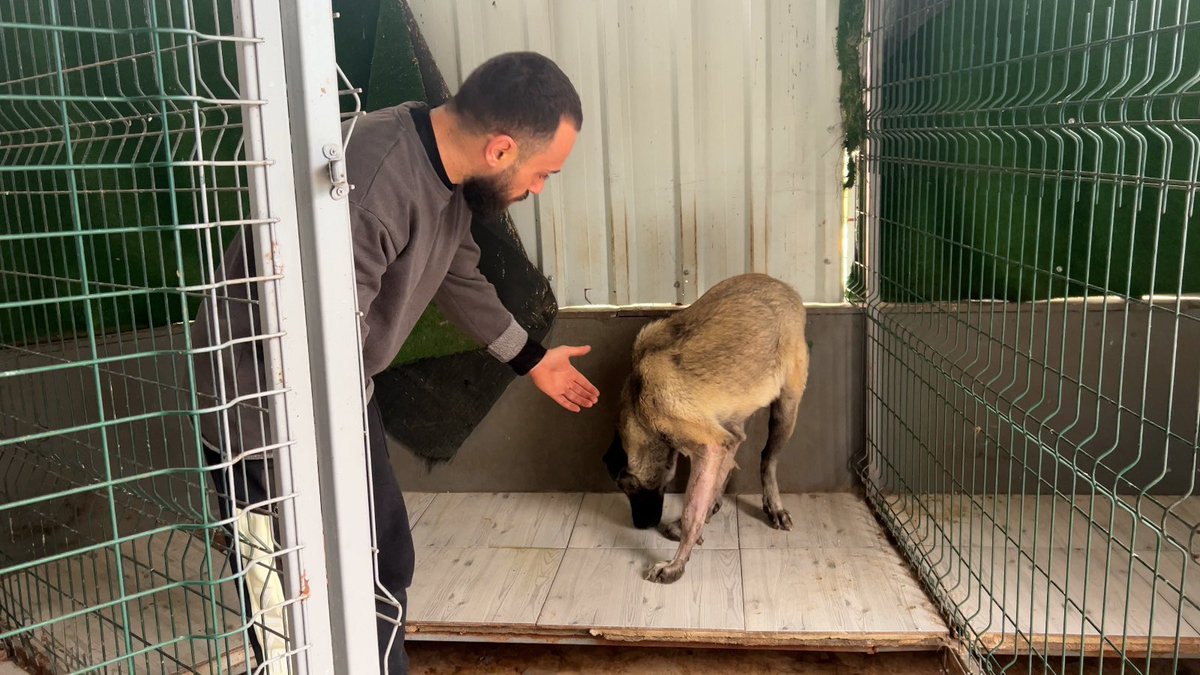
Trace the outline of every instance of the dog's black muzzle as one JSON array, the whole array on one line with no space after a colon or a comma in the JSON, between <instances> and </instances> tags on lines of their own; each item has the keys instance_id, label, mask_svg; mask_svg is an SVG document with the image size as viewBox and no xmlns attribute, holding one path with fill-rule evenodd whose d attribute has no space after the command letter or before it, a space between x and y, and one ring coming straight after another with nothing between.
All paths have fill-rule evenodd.
<instances>
[{"instance_id":1,"label":"dog's black muzzle","mask_svg":"<svg viewBox=\"0 0 1200 675\"><path fill-rule=\"evenodd\" d=\"M634 525L641 530L657 526L661 522L664 498L662 492L655 490L647 490L639 487L636 480L628 474L627 467L628 458L624 450L619 436L617 436L604 456L603 460L610 476L628 497Z\"/></svg>"},{"instance_id":2,"label":"dog's black muzzle","mask_svg":"<svg viewBox=\"0 0 1200 675\"><path fill-rule=\"evenodd\" d=\"M647 529L657 526L662 518L664 499L664 494L654 490L639 490L627 495L630 503L633 522L638 529Z\"/></svg>"}]
</instances>

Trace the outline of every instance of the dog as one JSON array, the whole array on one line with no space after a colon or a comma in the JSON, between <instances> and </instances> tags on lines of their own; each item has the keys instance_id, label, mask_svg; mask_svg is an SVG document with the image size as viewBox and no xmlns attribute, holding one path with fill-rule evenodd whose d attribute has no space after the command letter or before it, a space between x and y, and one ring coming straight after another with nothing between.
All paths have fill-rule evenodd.
<instances>
[{"instance_id":1,"label":"dog","mask_svg":"<svg viewBox=\"0 0 1200 675\"><path fill-rule=\"evenodd\" d=\"M632 352L633 368L622 389L617 434L603 459L611 477L628 498L634 526L643 530L661 524L665 487L673 479L679 453L690 457L690 469L682 519L659 528L663 535L680 543L673 560L657 563L645 574L648 581L671 584L682 576L693 548L702 541L702 528L717 510L735 464L734 457L745 439L745 423L755 412L770 406L769 436L761 455L762 507L772 528L790 530L793 523L780 498L776 474L779 453L794 431L798 407L808 382L809 352L805 334L806 312L800 294L783 282L763 274L745 274L719 282L688 307L644 327L636 337Z\"/></svg>"}]
</instances>

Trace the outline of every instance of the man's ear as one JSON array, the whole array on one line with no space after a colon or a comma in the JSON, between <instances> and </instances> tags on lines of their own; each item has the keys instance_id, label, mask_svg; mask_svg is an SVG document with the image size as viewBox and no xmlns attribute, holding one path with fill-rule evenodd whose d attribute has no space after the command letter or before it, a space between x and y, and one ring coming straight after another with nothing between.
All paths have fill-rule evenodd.
<instances>
[{"instance_id":1,"label":"man's ear","mask_svg":"<svg viewBox=\"0 0 1200 675\"><path fill-rule=\"evenodd\" d=\"M491 169L504 169L516 160L517 142L510 136L505 133L490 137L485 148L485 161Z\"/></svg>"},{"instance_id":2,"label":"man's ear","mask_svg":"<svg viewBox=\"0 0 1200 675\"><path fill-rule=\"evenodd\" d=\"M619 433L615 433L614 438L603 458L605 465L612 480L617 480L623 470L627 467L628 461L628 457L623 447Z\"/></svg>"}]
</instances>

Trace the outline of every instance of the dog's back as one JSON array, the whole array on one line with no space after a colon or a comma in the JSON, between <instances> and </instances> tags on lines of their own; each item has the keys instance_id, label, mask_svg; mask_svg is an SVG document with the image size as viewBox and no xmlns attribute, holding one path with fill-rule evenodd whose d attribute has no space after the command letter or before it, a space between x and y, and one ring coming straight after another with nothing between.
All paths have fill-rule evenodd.
<instances>
[{"instance_id":1,"label":"dog's back","mask_svg":"<svg viewBox=\"0 0 1200 675\"><path fill-rule=\"evenodd\" d=\"M787 387L803 389L808 367L808 350L805 335L806 316L801 296L788 285L767 275L749 274L730 278L714 286L693 304L669 318L646 326L636 339L633 352L634 375L640 382L643 390L634 405L652 406L647 415L662 431L703 444L715 440L713 425L728 427L730 423L739 424L756 411L773 403Z\"/></svg>"}]
</instances>

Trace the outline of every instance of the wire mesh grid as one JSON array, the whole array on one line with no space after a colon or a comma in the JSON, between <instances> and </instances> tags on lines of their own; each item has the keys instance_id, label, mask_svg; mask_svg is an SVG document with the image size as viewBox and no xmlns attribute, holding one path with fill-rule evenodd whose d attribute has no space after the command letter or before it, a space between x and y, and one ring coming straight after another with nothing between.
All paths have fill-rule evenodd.
<instances>
[{"instance_id":1,"label":"wire mesh grid","mask_svg":"<svg viewBox=\"0 0 1200 675\"><path fill-rule=\"evenodd\" d=\"M1003 0L867 0L862 58L866 84L866 137L860 157L860 232L853 291L868 315L867 454L862 469L868 495L977 661L988 672L1082 672L1085 657L1115 657L1121 673L1175 672L1182 658L1200 656L1200 582L1196 580L1200 499L1195 493L1200 412L1200 247L1195 202L1200 179L1200 3L1183 0Z\"/></svg>"},{"instance_id":2,"label":"wire mesh grid","mask_svg":"<svg viewBox=\"0 0 1200 675\"><path fill-rule=\"evenodd\" d=\"M270 297L280 270L253 263L262 254L250 243L274 240L276 225L254 208L254 175L268 165L245 132L261 104L238 75L260 41L248 13L235 14L236 4L214 0L2 0L0 12L0 638L33 665L52 672L225 672L265 651L260 669L277 669L295 649L282 610L298 599L279 582L281 562L296 551L275 541L290 496L270 486L237 509L221 509L211 490L213 478L236 484L241 456L267 461L288 446L269 414L269 399L281 390L256 372L249 388L222 381L222 367L245 352L260 360L278 335L261 325L259 296ZM255 329L237 341L220 339L209 320L186 326L202 307L204 317L246 315ZM221 262L225 251L244 263L234 275ZM202 417L213 430L201 437Z\"/></svg>"}]
</instances>

